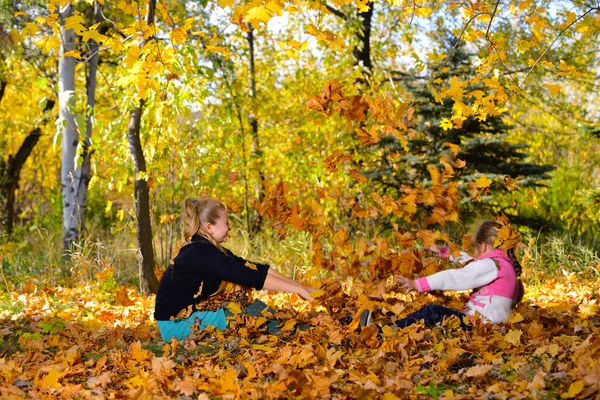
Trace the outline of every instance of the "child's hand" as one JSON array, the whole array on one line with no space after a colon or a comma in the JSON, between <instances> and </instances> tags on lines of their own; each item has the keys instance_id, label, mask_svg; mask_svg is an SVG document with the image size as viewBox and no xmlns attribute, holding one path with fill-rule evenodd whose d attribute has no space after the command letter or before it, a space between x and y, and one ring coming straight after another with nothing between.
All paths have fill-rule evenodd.
<instances>
[{"instance_id":1,"label":"child's hand","mask_svg":"<svg viewBox=\"0 0 600 400\"><path fill-rule=\"evenodd\" d=\"M433 243L429 248L430 251L431 249L431 251L436 253L439 254L441 249L440 248L437 244Z\"/></svg>"},{"instance_id":2,"label":"child's hand","mask_svg":"<svg viewBox=\"0 0 600 400\"><path fill-rule=\"evenodd\" d=\"M298 295L299 294L304 300L311 301L315 300L311 297L310 293L315 290L317 289L306 287L304 287L304 290L299 291Z\"/></svg>"},{"instance_id":3,"label":"child's hand","mask_svg":"<svg viewBox=\"0 0 600 400\"><path fill-rule=\"evenodd\" d=\"M406 293L410 293L409 292L414 290L415 292L417 289L416 282L413 280L407 278L400 275L395 275L396 280L400 285L401 286L406 289Z\"/></svg>"}]
</instances>

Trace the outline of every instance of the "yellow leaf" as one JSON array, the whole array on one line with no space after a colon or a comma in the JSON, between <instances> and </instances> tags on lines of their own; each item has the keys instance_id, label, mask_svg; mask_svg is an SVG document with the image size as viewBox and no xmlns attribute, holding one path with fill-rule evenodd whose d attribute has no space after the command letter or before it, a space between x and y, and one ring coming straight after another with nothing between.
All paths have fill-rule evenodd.
<instances>
[{"instance_id":1,"label":"yellow leaf","mask_svg":"<svg viewBox=\"0 0 600 400\"><path fill-rule=\"evenodd\" d=\"M395 335L396 333L392 327L388 325L384 325L382 328L382 333L384 337L389 337Z\"/></svg>"},{"instance_id":2,"label":"yellow leaf","mask_svg":"<svg viewBox=\"0 0 600 400\"><path fill-rule=\"evenodd\" d=\"M523 316L520 313L516 312L515 313L511 315L509 322L511 324L520 322L524 320Z\"/></svg>"},{"instance_id":3,"label":"yellow leaf","mask_svg":"<svg viewBox=\"0 0 600 400\"><path fill-rule=\"evenodd\" d=\"M519 346L521 344L520 342L520 338L522 334L522 331L517 329L518 330L512 330L512 329L505 335L505 340L509 343L515 346Z\"/></svg>"},{"instance_id":4,"label":"yellow leaf","mask_svg":"<svg viewBox=\"0 0 600 400\"><path fill-rule=\"evenodd\" d=\"M263 317L259 317L255 319L255 323L254 324L255 328L257 328L259 327L266 322L267 322L267 318Z\"/></svg>"},{"instance_id":5,"label":"yellow leaf","mask_svg":"<svg viewBox=\"0 0 600 400\"><path fill-rule=\"evenodd\" d=\"M248 346L252 349L256 350L271 351L276 350L273 348L265 344L251 344Z\"/></svg>"},{"instance_id":6,"label":"yellow leaf","mask_svg":"<svg viewBox=\"0 0 600 400\"><path fill-rule=\"evenodd\" d=\"M34 23L28 23L24 26L26 27L20 31L21 35L24 36L30 34L34 34L38 32L38 28L36 24Z\"/></svg>"},{"instance_id":7,"label":"yellow leaf","mask_svg":"<svg viewBox=\"0 0 600 400\"><path fill-rule=\"evenodd\" d=\"M492 182L492 180L487 178L485 175L484 175L475 181L475 183L477 188L484 188L489 187Z\"/></svg>"},{"instance_id":8,"label":"yellow leaf","mask_svg":"<svg viewBox=\"0 0 600 400\"><path fill-rule=\"evenodd\" d=\"M145 382L140 376L136 376L132 378L125 381L124 383L128 388L133 389L145 386Z\"/></svg>"},{"instance_id":9,"label":"yellow leaf","mask_svg":"<svg viewBox=\"0 0 600 400\"><path fill-rule=\"evenodd\" d=\"M283 332L289 331L293 331L295 327L296 323L296 320L294 319L290 319L286 321L284 325L280 330Z\"/></svg>"},{"instance_id":10,"label":"yellow leaf","mask_svg":"<svg viewBox=\"0 0 600 400\"><path fill-rule=\"evenodd\" d=\"M174 45L180 45L186 42L187 42L188 38L187 34L182 28L178 27L176 27L171 31L170 36L171 40Z\"/></svg>"},{"instance_id":11,"label":"yellow leaf","mask_svg":"<svg viewBox=\"0 0 600 400\"><path fill-rule=\"evenodd\" d=\"M81 59L81 55L79 51L75 50L70 51L66 52L62 55L65 57L70 57L78 59Z\"/></svg>"},{"instance_id":12,"label":"yellow leaf","mask_svg":"<svg viewBox=\"0 0 600 400\"><path fill-rule=\"evenodd\" d=\"M40 382L38 382L38 386L42 387L43 388L51 388L58 389L62 386L58 381L61 376L59 372L54 369L53 369L48 372L48 374L44 376Z\"/></svg>"},{"instance_id":13,"label":"yellow leaf","mask_svg":"<svg viewBox=\"0 0 600 400\"><path fill-rule=\"evenodd\" d=\"M566 399L570 398L574 398L576 396L580 393L581 393L584 388L585 384L583 380L580 380L573 382L566 393L561 394L561 398Z\"/></svg>"},{"instance_id":14,"label":"yellow leaf","mask_svg":"<svg viewBox=\"0 0 600 400\"><path fill-rule=\"evenodd\" d=\"M86 42L90 40L90 39L93 40L98 43L103 43L107 38L107 37L101 34L96 30L87 30L89 31L82 32L80 36L82 37L82 40Z\"/></svg>"},{"instance_id":15,"label":"yellow leaf","mask_svg":"<svg viewBox=\"0 0 600 400\"><path fill-rule=\"evenodd\" d=\"M561 90L561 88L562 88L560 84L556 84L552 85L548 84L545 84L542 86L549 90L551 97L555 97Z\"/></svg>"},{"instance_id":16,"label":"yellow leaf","mask_svg":"<svg viewBox=\"0 0 600 400\"><path fill-rule=\"evenodd\" d=\"M124 61L127 67L128 68L132 68L134 63L139 60L140 53L140 49L136 46L132 46L129 51Z\"/></svg>"},{"instance_id":17,"label":"yellow leaf","mask_svg":"<svg viewBox=\"0 0 600 400\"><path fill-rule=\"evenodd\" d=\"M78 35L82 32L86 30L87 30L83 24L85 23L85 22L81 16L82 15L74 15L65 19L65 29L70 30L68 29L73 29Z\"/></svg>"},{"instance_id":18,"label":"yellow leaf","mask_svg":"<svg viewBox=\"0 0 600 400\"><path fill-rule=\"evenodd\" d=\"M261 7L254 7L249 10L248 11L245 16L249 22L267 23L271 19L272 13L270 10L265 7L259 6Z\"/></svg>"},{"instance_id":19,"label":"yellow leaf","mask_svg":"<svg viewBox=\"0 0 600 400\"><path fill-rule=\"evenodd\" d=\"M138 361L144 361L150 358L151 353L149 350L145 350L141 348L141 344L140 341L136 341L130 345L129 352L134 359Z\"/></svg>"},{"instance_id":20,"label":"yellow leaf","mask_svg":"<svg viewBox=\"0 0 600 400\"><path fill-rule=\"evenodd\" d=\"M219 6L223 8L228 7L232 7L235 2L235 0L218 0L217 2Z\"/></svg>"},{"instance_id":21,"label":"yellow leaf","mask_svg":"<svg viewBox=\"0 0 600 400\"><path fill-rule=\"evenodd\" d=\"M581 318L588 318L593 316L597 314L599 309L599 307L595 299L592 300L584 299L584 301L579 305L578 314Z\"/></svg>"},{"instance_id":22,"label":"yellow leaf","mask_svg":"<svg viewBox=\"0 0 600 400\"><path fill-rule=\"evenodd\" d=\"M445 131L453 128L454 126L452 122L447 118L443 118L440 123L439 126Z\"/></svg>"},{"instance_id":23,"label":"yellow leaf","mask_svg":"<svg viewBox=\"0 0 600 400\"><path fill-rule=\"evenodd\" d=\"M238 303L232 302L230 302L227 307L232 314L240 314L242 311L241 307Z\"/></svg>"},{"instance_id":24,"label":"yellow leaf","mask_svg":"<svg viewBox=\"0 0 600 400\"><path fill-rule=\"evenodd\" d=\"M250 344L249 347L256 350L269 351L273 351L274 349L274 348L268 345L256 344Z\"/></svg>"},{"instance_id":25,"label":"yellow leaf","mask_svg":"<svg viewBox=\"0 0 600 400\"><path fill-rule=\"evenodd\" d=\"M438 168L433 164L429 164L428 163L427 168L431 176L431 179L432 185L439 185L441 182L441 175Z\"/></svg>"},{"instance_id":26,"label":"yellow leaf","mask_svg":"<svg viewBox=\"0 0 600 400\"><path fill-rule=\"evenodd\" d=\"M394 394L389 392L387 393L386 393L380 398L383 400L399 400L401 399Z\"/></svg>"}]
</instances>

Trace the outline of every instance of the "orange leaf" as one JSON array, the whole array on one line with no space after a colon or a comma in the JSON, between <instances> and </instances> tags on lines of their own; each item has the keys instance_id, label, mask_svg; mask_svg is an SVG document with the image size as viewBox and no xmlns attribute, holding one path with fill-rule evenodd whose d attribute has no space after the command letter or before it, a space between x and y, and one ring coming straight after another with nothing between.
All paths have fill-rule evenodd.
<instances>
[{"instance_id":1,"label":"orange leaf","mask_svg":"<svg viewBox=\"0 0 600 400\"><path fill-rule=\"evenodd\" d=\"M493 367L492 365L478 365L470 368L466 371L465 376L474 378L478 377L481 377L487 375L488 373Z\"/></svg>"},{"instance_id":2,"label":"orange leaf","mask_svg":"<svg viewBox=\"0 0 600 400\"><path fill-rule=\"evenodd\" d=\"M236 172L232 172L228 174L228 181L230 184L238 180L239 174Z\"/></svg>"},{"instance_id":3,"label":"orange leaf","mask_svg":"<svg viewBox=\"0 0 600 400\"><path fill-rule=\"evenodd\" d=\"M131 306L135 304L128 296L128 294L127 289L122 289L118 290L115 296L116 299L118 303L124 306Z\"/></svg>"}]
</instances>

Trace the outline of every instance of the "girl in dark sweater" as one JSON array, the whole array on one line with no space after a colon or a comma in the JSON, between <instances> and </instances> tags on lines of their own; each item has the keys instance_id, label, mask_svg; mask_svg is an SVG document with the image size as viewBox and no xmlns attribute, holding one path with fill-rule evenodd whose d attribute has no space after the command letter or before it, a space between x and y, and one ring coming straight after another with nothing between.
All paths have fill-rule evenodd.
<instances>
[{"instance_id":1,"label":"girl in dark sweater","mask_svg":"<svg viewBox=\"0 0 600 400\"><path fill-rule=\"evenodd\" d=\"M312 300L310 293L315 290L282 275L266 264L252 263L234 255L220 244L226 241L230 229L227 211L223 203L213 199L186 198L181 218L185 244L165 272L160 282L157 294L154 315L163 340L168 341L173 337L183 341L192 331L192 324L201 329L211 325L223 331L227 326L226 315L228 311L225 307L226 302L230 299L224 290L228 282L251 288L295 293L307 300ZM266 307L263 303L257 302L247 308L254 313Z\"/></svg>"}]
</instances>

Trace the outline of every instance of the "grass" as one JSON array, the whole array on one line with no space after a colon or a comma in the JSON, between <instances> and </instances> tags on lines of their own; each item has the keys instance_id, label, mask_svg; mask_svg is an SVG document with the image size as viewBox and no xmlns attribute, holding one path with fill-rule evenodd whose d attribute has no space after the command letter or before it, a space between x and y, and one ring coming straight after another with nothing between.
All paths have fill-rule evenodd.
<instances>
[{"instance_id":1,"label":"grass","mask_svg":"<svg viewBox=\"0 0 600 400\"><path fill-rule=\"evenodd\" d=\"M563 275L567 276L574 274L589 278L600 278L600 256L593 246L570 234L558 234L556 235L547 235L540 237L532 237L528 239L527 245L522 254L522 264L525 269L529 270L529 279L541 279Z\"/></svg>"}]
</instances>

